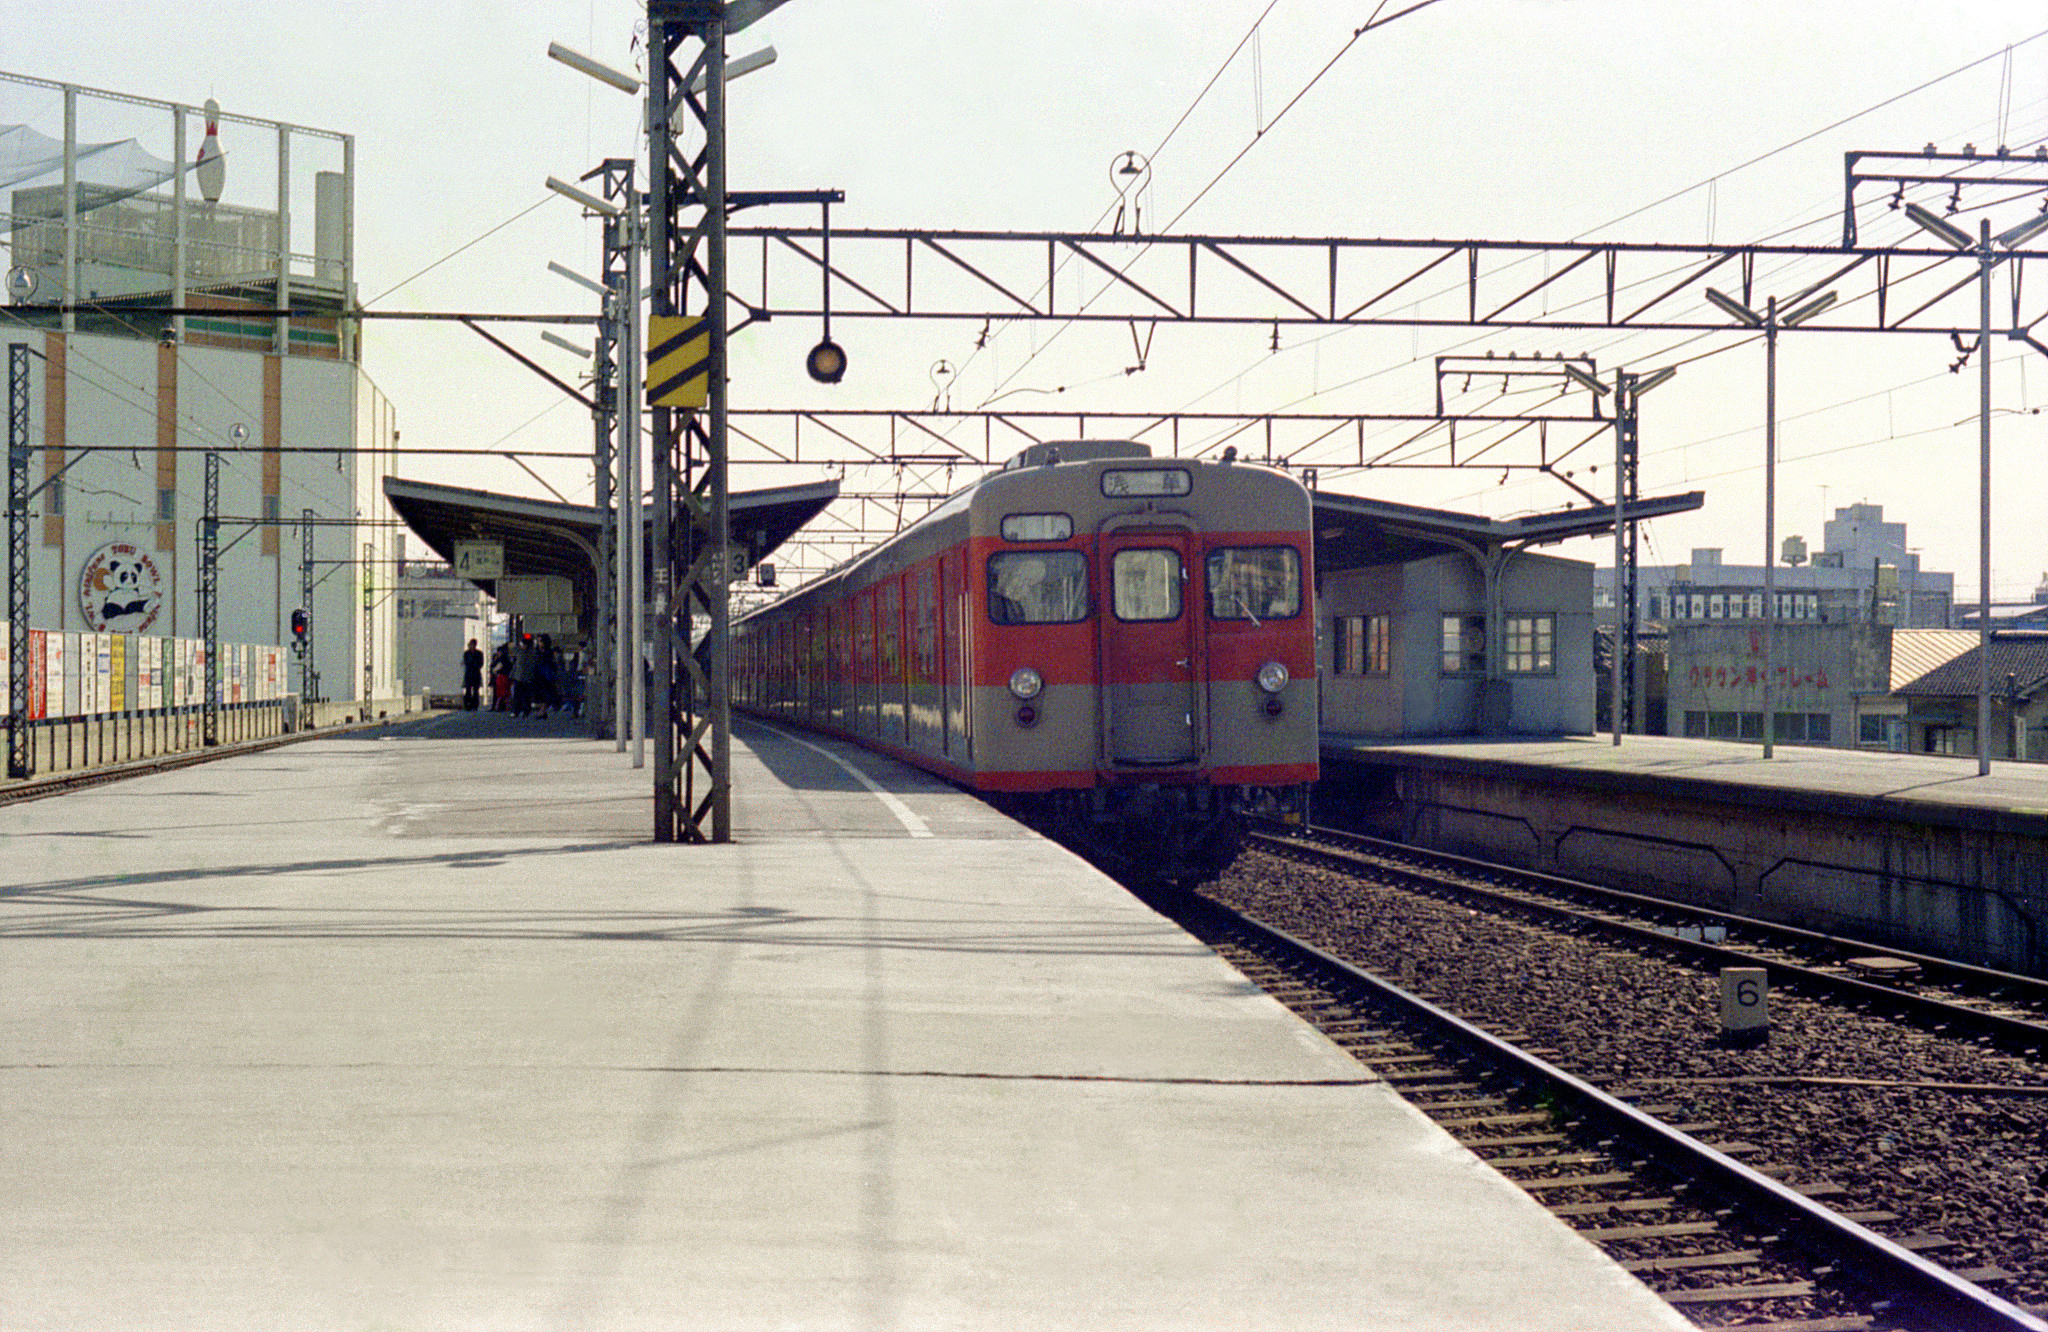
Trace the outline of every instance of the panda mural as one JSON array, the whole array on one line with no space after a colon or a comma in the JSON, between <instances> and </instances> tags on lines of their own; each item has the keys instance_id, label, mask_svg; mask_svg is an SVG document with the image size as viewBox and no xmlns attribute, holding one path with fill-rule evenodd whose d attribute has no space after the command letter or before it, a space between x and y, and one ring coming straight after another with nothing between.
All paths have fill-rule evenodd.
<instances>
[{"instance_id":1,"label":"panda mural","mask_svg":"<svg viewBox=\"0 0 2048 1332\"><path fill-rule=\"evenodd\" d=\"M151 556L131 543L116 541L102 546L86 560L80 575L80 605L89 626L96 632L146 633L155 622L162 606L163 590L157 566Z\"/></svg>"}]
</instances>

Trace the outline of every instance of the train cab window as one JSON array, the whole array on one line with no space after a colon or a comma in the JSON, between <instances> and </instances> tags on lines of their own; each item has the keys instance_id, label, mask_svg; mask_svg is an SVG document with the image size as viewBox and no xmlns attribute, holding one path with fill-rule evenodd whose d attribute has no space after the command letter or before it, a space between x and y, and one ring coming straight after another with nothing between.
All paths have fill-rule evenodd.
<instances>
[{"instance_id":1,"label":"train cab window","mask_svg":"<svg viewBox=\"0 0 2048 1332\"><path fill-rule=\"evenodd\" d=\"M1101 492L1108 497L1138 496L1167 496L1188 495L1191 490L1191 474L1185 468L1151 468L1147 469L1106 469L1101 476Z\"/></svg>"},{"instance_id":2,"label":"train cab window","mask_svg":"<svg viewBox=\"0 0 2048 1332\"><path fill-rule=\"evenodd\" d=\"M1116 551L1112 559L1113 611L1120 621L1170 621L1180 617L1182 606L1182 585L1184 574L1179 553L1166 549L1127 549Z\"/></svg>"},{"instance_id":3,"label":"train cab window","mask_svg":"<svg viewBox=\"0 0 2048 1332\"><path fill-rule=\"evenodd\" d=\"M1299 614L1301 607L1301 578L1299 553L1290 546L1221 548L1211 551L1206 559L1210 619L1215 620L1250 620L1285 619Z\"/></svg>"},{"instance_id":4,"label":"train cab window","mask_svg":"<svg viewBox=\"0 0 2048 1332\"><path fill-rule=\"evenodd\" d=\"M1040 552L1006 552L993 555L988 562L989 615L996 624L1075 623L1088 617L1087 564L1083 553L1072 551L1044 551Z\"/></svg>"},{"instance_id":5,"label":"train cab window","mask_svg":"<svg viewBox=\"0 0 2048 1332\"><path fill-rule=\"evenodd\" d=\"M1003 517L1000 528L1002 539L1009 542L1058 541L1070 539L1073 533L1073 520L1068 514L1038 513L1034 514L1014 514Z\"/></svg>"}]
</instances>

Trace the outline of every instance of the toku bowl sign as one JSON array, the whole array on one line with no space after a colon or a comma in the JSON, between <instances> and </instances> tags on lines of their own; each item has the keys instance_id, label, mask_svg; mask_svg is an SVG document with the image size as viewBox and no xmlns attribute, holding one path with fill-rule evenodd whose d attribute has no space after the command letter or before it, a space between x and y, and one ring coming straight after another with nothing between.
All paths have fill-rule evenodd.
<instances>
[{"instance_id":1,"label":"toku bowl sign","mask_svg":"<svg viewBox=\"0 0 2048 1332\"><path fill-rule=\"evenodd\" d=\"M104 544L87 559L80 574L80 604L87 624L96 632L144 632L156 622L165 593L154 558L131 543L118 541Z\"/></svg>"}]
</instances>

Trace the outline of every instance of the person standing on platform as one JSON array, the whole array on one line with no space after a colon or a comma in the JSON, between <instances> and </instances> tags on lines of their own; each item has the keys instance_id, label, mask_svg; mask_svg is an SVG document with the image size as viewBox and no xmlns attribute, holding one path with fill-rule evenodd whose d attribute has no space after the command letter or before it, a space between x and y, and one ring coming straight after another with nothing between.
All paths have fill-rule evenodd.
<instances>
[{"instance_id":1,"label":"person standing on platform","mask_svg":"<svg viewBox=\"0 0 2048 1332\"><path fill-rule=\"evenodd\" d=\"M519 716L530 716L533 710L534 690L538 672L538 652L531 635L522 635L514 648L512 662L512 714Z\"/></svg>"},{"instance_id":2,"label":"person standing on platform","mask_svg":"<svg viewBox=\"0 0 2048 1332\"><path fill-rule=\"evenodd\" d=\"M485 657L476 639L470 639L463 655L463 706L465 711L476 711L479 707Z\"/></svg>"}]
</instances>

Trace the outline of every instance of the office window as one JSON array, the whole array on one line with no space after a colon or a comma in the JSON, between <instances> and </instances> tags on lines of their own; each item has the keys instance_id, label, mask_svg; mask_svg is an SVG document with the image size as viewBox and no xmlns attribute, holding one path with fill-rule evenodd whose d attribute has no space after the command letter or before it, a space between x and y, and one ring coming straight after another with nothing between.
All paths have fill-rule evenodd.
<instances>
[{"instance_id":1,"label":"office window","mask_svg":"<svg viewBox=\"0 0 2048 1332\"><path fill-rule=\"evenodd\" d=\"M1391 668L1391 617L1386 615L1365 616L1365 673L1375 675L1389 675Z\"/></svg>"},{"instance_id":2,"label":"office window","mask_svg":"<svg viewBox=\"0 0 2048 1332\"><path fill-rule=\"evenodd\" d=\"M1554 673L1554 616L1546 614L1531 616L1509 616L1505 624L1506 671L1512 674L1539 675Z\"/></svg>"},{"instance_id":3,"label":"office window","mask_svg":"<svg viewBox=\"0 0 2048 1332\"><path fill-rule=\"evenodd\" d=\"M1486 663L1485 646L1485 617L1481 615L1444 615L1442 619L1442 640L1441 671L1447 674L1484 672Z\"/></svg>"}]
</instances>

